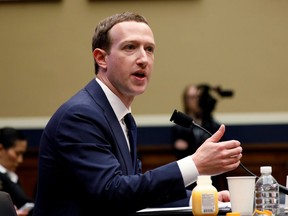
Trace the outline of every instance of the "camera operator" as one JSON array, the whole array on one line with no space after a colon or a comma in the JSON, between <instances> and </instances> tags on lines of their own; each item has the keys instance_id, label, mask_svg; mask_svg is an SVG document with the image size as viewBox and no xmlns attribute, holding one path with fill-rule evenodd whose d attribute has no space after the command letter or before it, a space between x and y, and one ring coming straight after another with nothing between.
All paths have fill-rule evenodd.
<instances>
[{"instance_id":1,"label":"camera operator","mask_svg":"<svg viewBox=\"0 0 288 216\"><path fill-rule=\"evenodd\" d=\"M216 98L210 93L213 89L213 93L217 93L221 96L232 96L230 92L226 95L226 91L222 92L220 88L212 88L206 84L190 84L185 88L183 92L182 99L184 109L184 113L192 117L195 123L199 125L207 130L212 133L216 132L220 126L220 123L215 120L213 116L213 112L216 106L217 102ZM185 128L178 125L174 125L172 129L172 136L173 152L178 159L182 158L195 152L199 146L203 143L203 140L207 139L210 135L197 127L193 127ZM212 176L212 180L213 184L217 189L218 191L228 189L226 178L224 174L217 176ZM191 190L195 185L193 183ZM221 140L225 139L223 136Z\"/></svg>"}]
</instances>

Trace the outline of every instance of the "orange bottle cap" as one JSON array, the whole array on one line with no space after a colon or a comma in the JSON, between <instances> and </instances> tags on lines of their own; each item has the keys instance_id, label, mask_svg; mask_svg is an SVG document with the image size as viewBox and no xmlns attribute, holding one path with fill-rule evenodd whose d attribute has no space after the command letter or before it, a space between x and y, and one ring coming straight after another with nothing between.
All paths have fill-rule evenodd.
<instances>
[{"instance_id":1,"label":"orange bottle cap","mask_svg":"<svg viewBox=\"0 0 288 216\"><path fill-rule=\"evenodd\" d=\"M225 214L227 215L225 216L240 216L240 213L238 212L230 212Z\"/></svg>"}]
</instances>

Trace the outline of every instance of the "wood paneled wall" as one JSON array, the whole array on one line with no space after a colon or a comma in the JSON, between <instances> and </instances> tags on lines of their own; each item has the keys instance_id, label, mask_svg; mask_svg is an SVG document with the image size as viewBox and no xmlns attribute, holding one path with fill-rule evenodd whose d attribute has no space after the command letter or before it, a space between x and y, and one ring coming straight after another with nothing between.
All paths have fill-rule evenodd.
<instances>
[{"instance_id":1,"label":"wood paneled wall","mask_svg":"<svg viewBox=\"0 0 288 216\"><path fill-rule=\"evenodd\" d=\"M264 166L268 165L272 166L273 171L273 175L279 183L285 186L286 184L286 177L288 174L288 143L271 143L267 144L253 143L247 144L242 144L243 150L242 164L255 174L260 176L260 166ZM143 172L173 161L175 160L175 156L172 153L170 145L140 145L138 149L139 149L139 154L142 160ZM25 190L30 196L34 197L37 181L38 155L38 148L30 148L25 155L24 161L18 169L18 173L23 186ZM244 169L239 166L236 170L227 173L226 172L227 176L242 175L248 175Z\"/></svg>"}]
</instances>

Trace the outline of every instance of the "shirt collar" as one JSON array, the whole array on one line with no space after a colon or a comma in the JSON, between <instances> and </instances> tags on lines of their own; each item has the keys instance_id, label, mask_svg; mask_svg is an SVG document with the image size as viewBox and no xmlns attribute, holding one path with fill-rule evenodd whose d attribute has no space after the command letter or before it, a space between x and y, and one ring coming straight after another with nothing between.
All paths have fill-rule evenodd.
<instances>
[{"instance_id":1,"label":"shirt collar","mask_svg":"<svg viewBox=\"0 0 288 216\"><path fill-rule=\"evenodd\" d=\"M18 175L14 172L8 170L3 166L0 164L0 172L4 174L6 173L12 182L16 183L18 180Z\"/></svg>"},{"instance_id":2,"label":"shirt collar","mask_svg":"<svg viewBox=\"0 0 288 216\"><path fill-rule=\"evenodd\" d=\"M114 94L101 80L96 77L96 80L101 87L105 94L113 110L117 117L118 121L121 121L127 113L131 112L131 108L130 106L128 110L127 108L117 95Z\"/></svg>"},{"instance_id":3,"label":"shirt collar","mask_svg":"<svg viewBox=\"0 0 288 216\"><path fill-rule=\"evenodd\" d=\"M0 164L0 172L2 173L6 173L7 171L7 169L3 166Z\"/></svg>"}]
</instances>

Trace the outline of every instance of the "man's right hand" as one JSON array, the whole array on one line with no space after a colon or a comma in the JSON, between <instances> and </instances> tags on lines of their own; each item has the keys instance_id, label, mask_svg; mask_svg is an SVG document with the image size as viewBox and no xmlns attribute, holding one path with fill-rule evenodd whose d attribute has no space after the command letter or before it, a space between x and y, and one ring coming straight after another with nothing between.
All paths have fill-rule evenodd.
<instances>
[{"instance_id":1,"label":"man's right hand","mask_svg":"<svg viewBox=\"0 0 288 216\"><path fill-rule=\"evenodd\" d=\"M225 132L225 126L222 124L218 130L200 146L197 150L192 156L192 158L197 168L200 175L216 175L236 169L240 164L240 160L242 156L242 147L240 146L240 142L236 140L232 140L219 142Z\"/></svg>"}]
</instances>

